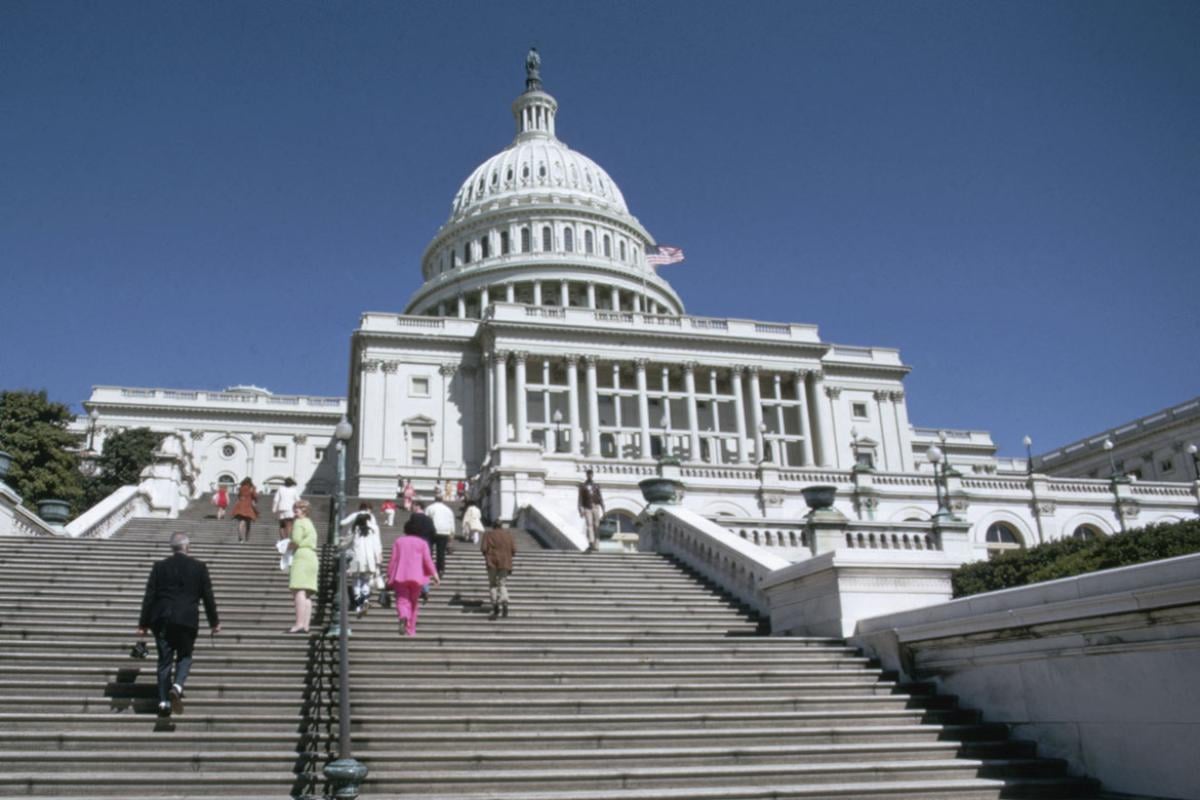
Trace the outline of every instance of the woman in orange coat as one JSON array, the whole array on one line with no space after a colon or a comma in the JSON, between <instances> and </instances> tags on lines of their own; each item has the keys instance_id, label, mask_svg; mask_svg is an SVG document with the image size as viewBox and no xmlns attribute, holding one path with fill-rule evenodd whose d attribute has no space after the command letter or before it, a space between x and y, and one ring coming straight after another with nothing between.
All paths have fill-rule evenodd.
<instances>
[{"instance_id":1,"label":"woman in orange coat","mask_svg":"<svg viewBox=\"0 0 1200 800\"><path fill-rule=\"evenodd\" d=\"M238 542L248 541L251 522L257 519L258 514L256 506L258 494L252 480L247 476L240 483L236 502L231 512L233 517L237 520L238 532Z\"/></svg>"}]
</instances>

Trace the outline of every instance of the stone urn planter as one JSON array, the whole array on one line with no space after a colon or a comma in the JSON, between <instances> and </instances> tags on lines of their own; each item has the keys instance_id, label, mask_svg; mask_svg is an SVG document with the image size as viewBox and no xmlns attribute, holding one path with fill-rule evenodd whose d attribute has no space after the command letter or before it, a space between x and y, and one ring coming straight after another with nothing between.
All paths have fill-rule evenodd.
<instances>
[{"instance_id":1,"label":"stone urn planter","mask_svg":"<svg viewBox=\"0 0 1200 800\"><path fill-rule=\"evenodd\" d=\"M652 477L640 481L638 485L646 502L651 504L670 505L678 504L683 497L684 487L682 481L671 478L661 477Z\"/></svg>"},{"instance_id":2,"label":"stone urn planter","mask_svg":"<svg viewBox=\"0 0 1200 800\"><path fill-rule=\"evenodd\" d=\"M7 475L11 465L11 456L6 452L0 450L0 481Z\"/></svg>"},{"instance_id":3,"label":"stone urn planter","mask_svg":"<svg viewBox=\"0 0 1200 800\"><path fill-rule=\"evenodd\" d=\"M601 521L596 530L597 536L600 540L606 541L611 539L617 533L618 527L617 520L610 518L606 518Z\"/></svg>"},{"instance_id":4,"label":"stone urn planter","mask_svg":"<svg viewBox=\"0 0 1200 800\"><path fill-rule=\"evenodd\" d=\"M802 494L807 505L811 511L823 511L832 508L836 495L836 486L830 485L814 485L802 489Z\"/></svg>"},{"instance_id":5,"label":"stone urn planter","mask_svg":"<svg viewBox=\"0 0 1200 800\"><path fill-rule=\"evenodd\" d=\"M38 502L38 516L47 523L53 526L60 526L64 524L70 515L70 507L67 501L55 499L46 499Z\"/></svg>"}]
</instances>

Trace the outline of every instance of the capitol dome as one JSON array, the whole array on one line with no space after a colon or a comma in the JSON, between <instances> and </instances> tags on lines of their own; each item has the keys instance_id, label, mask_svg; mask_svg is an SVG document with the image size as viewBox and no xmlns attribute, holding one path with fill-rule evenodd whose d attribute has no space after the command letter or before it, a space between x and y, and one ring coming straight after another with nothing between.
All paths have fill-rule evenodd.
<instances>
[{"instance_id":1,"label":"capitol dome","mask_svg":"<svg viewBox=\"0 0 1200 800\"><path fill-rule=\"evenodd\" d=\"M483 317L488 304L499 301L540 305L585 306L602 310L642 310L662 314L682 314L680 298L646 261L646 253L656 247L653 237L630 212L618 185L603 168L556 137L557 101L541 87L539 55L532 49L526 61L526 90L511 105L517 132L512 143L473 170L454 196L450 216L427 247L422 259L423 284L410 300L406 314Z\"/></svg>"}]
</instances>

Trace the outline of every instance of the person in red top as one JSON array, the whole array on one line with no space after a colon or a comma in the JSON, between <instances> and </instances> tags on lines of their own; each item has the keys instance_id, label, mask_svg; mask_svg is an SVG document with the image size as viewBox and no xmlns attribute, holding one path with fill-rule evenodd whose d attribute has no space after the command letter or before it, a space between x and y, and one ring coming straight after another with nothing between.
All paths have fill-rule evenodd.
<instances>
[{"instance_id":1,"label":"person in red top","mask_svg":"<svg viewBox=\"0 0 1200 800\"><path fill-rule=\"evenodd\" d=\"M213 502L217 509L217 519L221 521L224 517L229 504L229 495L225 484L218 484L213 496Z\"/></svg>"},{"instance_id":2,"label":"person in red top","mask_svg":"<svg viewBox=\"0 0 1200 800\"><path fill-rule=\"evenodd\" d=\"M239 485L237 500L232 510L232 514L238 523L238 542L244 542L248 541L251 523L257 519L258 513L256 505L258 494L252 480L246 476Z\"/></svg>"},{"instance_id":3,"label":"person in red top","mask_svg":"<svg viewBox=\"0 0 1200 800\"><path fill-rule=\"evenodd\" d=\"M432 559L428 543L418 535L406 533L395 540L388 563L387 584L395 593L395 606L401 635L415 636L422 587L431 579L436 586L440 581Z\"/></svg>"}]
</instances>

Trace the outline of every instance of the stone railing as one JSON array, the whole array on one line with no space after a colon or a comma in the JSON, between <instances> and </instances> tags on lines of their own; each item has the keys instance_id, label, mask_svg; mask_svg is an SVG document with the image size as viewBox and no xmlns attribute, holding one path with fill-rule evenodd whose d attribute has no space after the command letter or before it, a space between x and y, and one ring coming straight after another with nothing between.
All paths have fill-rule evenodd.
<instances>
[{"instance_id":1,"label":"stone railing","mask_svg":"<svg viewBox=\"0 0 1200 800\"><path fill-rule=\"evenodd\" d=\"M670 555L715 583L746 605L764 615L770 615L769 605L760 588L762 581L775 571L790 565L788 560L754 545L701 516L678 506L649 505L638 522L642 535L638 547Z\"/></svg>"},{"instance_id":2,"label":"stone railing","mask_svg":"<svg viewBox=\"0 0 1200 800\"><path fill-rule=\"evenodd\" d=\"M51 526L31 511L21 505L21 497L0 479L0 536L46 537L63 535L61 531Z\"/></svg>"},{"instance_id":3,"label":"stone railing","mask_svg":"<svg viewBox=\"0 0 1200 800\"><path fill-rule=\"evenodd\" d=\"M295 395L278 395L250 392L208 391L192 391L156 388L99 386L94 389L90 402L102 404L122 402L132 400L153 405L175 405L181 403L192 405L220 404L251 405L270 405L305 406L324 409L345 407L344 398Z\"/></svg>"},{"instance_id":4,"label":"stone railing","mask_svg":"<svg viewBox=\"0 0 1200 800\"><path fill-rule=\"evenodd\" d=\"M517 526L531 531L545 543L554 549L573 551L586 550L588 545L586 537L578 527L571 527L553 510L542 504L534 503L522 507L517 517Z\"/></svg>"},{"instance_id":5,"label":"stone railing","mask_svg":"<svg viewBox=\"0 0 1200 800\"><path fill-rule=\"evenodd\" d=\"M67 535L74 538L105 539L109 538L122 528L132 518L150 516L150 508L149 495L138 486L131 485L121 487L68 524L65 529Z\"/></svg>"}]
</instances>

